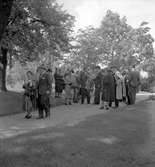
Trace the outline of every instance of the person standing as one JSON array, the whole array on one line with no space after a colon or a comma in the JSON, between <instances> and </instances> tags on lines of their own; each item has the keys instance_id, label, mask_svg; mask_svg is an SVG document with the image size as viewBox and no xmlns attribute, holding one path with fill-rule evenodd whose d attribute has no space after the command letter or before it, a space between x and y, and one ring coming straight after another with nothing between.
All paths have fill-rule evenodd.
<instances>
[{"instance_id":1,"label":"person standing","mask_svg":"<svg viewBox=\"0 0 155 167\"><path fill-rule=\"evenodd\" d=\"M75 70L71 70L72 76L72 80L71 78L72 82L72 87L71 85L73 92L73 102L76 103L78 102L78 96L77 98L78 94L78 89L77 76L75 72L73 71Z\"/></svg>"},{"instance_id":2,"label":"person standing","mask_svg":"<svg viewBox=\"0 0 155 167\"><path fill-rule=\"evenodd\" d=\"M23 100L24 100L23 107L24 111L26 111L26 114L25 118L30 119L32 117L32 113L31 115L33 109L34 109L35 92L36 87L35 82L33 77L33 73L30 71L29 70L26 74L26 78L27 77L25 81L24 82L23 87L25 90Z\"/></svg>"},{"instance_id":3,"label":"person standing","mask_svg":"<svg viewBox=\"0 0 155 167\"><path fill-rule=\"evenodd\" d=\"M123 78L122 87L123 85L123 102L127 104L129 103L128 92L128 71L126 70L124 70L122 74Z\"/></svg>"},{"instance_id":4,"label":"person standing","mask_svg":"<svg viewBox=\"0 0 155 167\"><path fill-rule=\"evenodd\" d=\"M112 67L111 70L112 68L113 75L115 82L115 107L118 108L119 106L119 102L123 99L122 90L122 76L116 67Z\"/></svg>"},{"instance_id":5,"label":"person standing","mask_svg":"<svg viewBox=\"0 0 155 167\"><path fill-rule=\"evenodd\" d=\"M135 104L136 98L136 94L138 90L140 83L140 74L139 72L135 70L135 66L133 66L133 68L129 71L128 80L128 97L129 95L130 103L128 104Z\"/></svg>"},{"instance_id":6,"label":"person standing","mask_svg":"<svg viewBox=\"0 0 155 167\"><path fill-rule=\"evenodd\" d=\"M102 90L102 95L101 99L102 101L100 109L104 109L108 110L109 109L110 95L111 91L110 93L110 78L108 74L108 69L106 68L107 69L102 69L101 73L102 72L103 79L102 80L102 87L101 92Z\"/></svg>"},{"instance_id":7,"label":"person standing","mask_svg":"<svg viewBox=\"0 0 155 167\"><path fill-rule=\"evenodd\" d=\"M67 104L71 105L72 103L72 74L70 70L67 70L67 71L64 76L65 86L65 105L69 105Z\"/></svg>"},{"instance_id":8,"label":"person standing","mask_svg":"<svg viewBox=\"0 0 155 167\"><path fill-rule=\"evenodd\" d=\"M115 87L115 80L114 75L111 69L108 68L107 73L109 80L109 86L110 96L109 103L109 107L112 107L112 103L115 102L115 92L116 94ZM116 107L116 104L115 105Z\"/></svg>"},{"instance_id":9,"label":"person standing","mask_svg":"<svg viewBox=\"0 0 155 167\"><path fill-rule=\"evenodd\" d=\"M64 82L63 75L61 73L61 69L56 68L56 70L54 74L55 84L55 97L57 98L61 97L62 92L64 88Z\"/></svg>"},{"instance_id":10,"label":"person standing","mask_svg":"<svg viewBox=\"0 0 155 167\"><path fill-rule=\"evenodd\" d=\"M85 68L80 72L79 76L78 81L80 85L80 90L81 100L81 104L83 104L86 96L87 96L87 92L86 85L88 78L87 71L86 73L86 68Z\"/></svg>"},{"instance_id":11,"label":"person standing","mask_svg":"<svg viewBox=\"0 0 155 167\"><path fill-rule=\"evenodd\" d=\"M40 119L44 118L44 110L45 112L45 118L50 117L50 103L51 87L51 81L49 75L48 75L45 67L44 66L40 66L42 67L39 67L40 74L38 84L38 108L39 114L38 112L39 116L38 119Z\"/></svg>"},{"instance_id":12,"label":"person standing","mask_svg":"<svg viewBox=\"0 0 155 167\"><path fill-rule=\"evenodd\" d=\"M101 70L100 66L96 66L95 68L95 72L96 76L93 81L94 81L95 88L94 99L94 104L100 104L100 97L101 89L102 77Z\"/></svg>"},{"instance_id":13,"label":"person standing","mask_svg":"<svg viewBox=\"0 0 155 167\"><path fill-rule=\"evenodd\" d=\"M115 74L116 86L116 100L118 101L118 105L119 107L119 102L123 100L123 88L122 84L123 82L123 78L120 72L118 70Z\"/></svg>"},{"instance_id":14,"label":"person standing","mask_svg":"<svg viewBox=\"0 0 155 167\"><path fill-rule=\"evenodd\" d=\"M91 73L89 69L87 72L88 79L87 77L86 86L86 92L87 104L90 104L91 100L91 92L93 92L93 84L94 86L93 81L91 75Z\"/></svg>"}]
</instances>

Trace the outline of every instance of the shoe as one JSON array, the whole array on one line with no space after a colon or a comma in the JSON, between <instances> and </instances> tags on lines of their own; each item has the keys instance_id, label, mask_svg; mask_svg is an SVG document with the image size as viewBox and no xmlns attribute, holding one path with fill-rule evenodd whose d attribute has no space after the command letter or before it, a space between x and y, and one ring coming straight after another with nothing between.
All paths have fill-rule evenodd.
<instances>
[{"instance_id":1,"label":"shoe","mask_svg":"<svg viewBox=\"0 0 155 167\"><path fill-rule=\"evenodd\" d=\"M27 119L29 119L33 116L31 115L26 115L25 118Z\"/></svg>"},{"instance_id":2,"label":"shoe","mask_svg":"<svg viewBox=\"0 0 155 167\"><path fill-rule=\"evenodd\" d=\"M98 109L102 109L100 110L104 109L104 106L102 106Z\"/></svg>"},{"instance_id":3,"label":"shoe","mask_svg":"<svg viewBox=\"0 0 155 167\"><path fill-rule=\"evenodd\" d=\"M72 105L71 101L70 103L69 101L69 105Z\"/></svg>"},{"instance_id":4,"label":"shoe","mask_svg":"<svg viewBox=\"0 0 155 167\"><path fill-rule=\"evenodd\" d=\"M24 118L27 118L29 116L27 115L26 114Z\"/></svg>"}]
</instances>

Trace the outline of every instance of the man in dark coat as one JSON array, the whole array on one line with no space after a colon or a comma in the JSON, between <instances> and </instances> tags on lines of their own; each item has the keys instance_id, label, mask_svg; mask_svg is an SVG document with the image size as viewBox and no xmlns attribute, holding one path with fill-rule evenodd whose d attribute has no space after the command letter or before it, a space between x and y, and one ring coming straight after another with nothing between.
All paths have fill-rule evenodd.
<instances>
[{"instance_id":1,"label":"man in dark coat","mask_svg":"<svg viewBox=\"0 0 155 167\"><path fill-rule=\"evenodd\" d=\"M136 72L134 65L132 69L132 70L129 71L128 80L128 94L130 101L129 99L130 103L128 104L135 104L136 98L136 94L138 90L138 88L140 84L140 74L137 70Z\"/></svg>"},{"instance_id":2,"label":"man in dark coat","mask_svg":"<svg viewBox=\"0 0 155 167\"><path fill-rule=\"evenodd\" d=\"M84 68L80 73L79 75L78 82L80 86L80 90L81 100L81 104L83 104L85 99L86 96L87 98L87 92L86 85L88 78L88 76L86 72L86 68Z\"/></svg>"},{"instance_id":3,"label":"man in dark coat","mask_svg":"<svg viewBox=\"0 0 155 167\"><path fill-rule=\"evenodd\" d=\"M94 104L100 104L100 95L101 91L102 79L102 75L100 66L96 66L95 69L96 76L93 81L94 81L95 88L95 92L94 97L95 95L94 100Z\"/></svg>"},{"instance_id":4,"label":"man in dark coat","mask_svg":"<svg viewBox=\"0 0 155 167\"><path fill-rule=\"evenodd\" d=\"M108 75L108 69L106 68L101 70L103 78L102 79L102 90L101 88L102 92L102 99L101 97L102 101L100 109L104 109L104 107L107 111L109 109L109 105L108 104L110 100L110 79Z\"/></svg>"},{"instance_id":5,"label":"man in dark coat","mask_svg":"<svg viewBox=\"0 0 155 167\"><path fill-rule=\"evenodd\" d=\"M42 119L44 116L44 110L45 112L45 117L49 117L50 115L50 103L51 87L51 81L49 76L47 72L46 73L46 68L43 66L41 66L40 69L40 75L38 83L38 105L39 115L38 119Z\"/></svg>"},{"instance_id":6,"label":"man in dark coat","mask_svg":"<svg viewBox=\"0 0 155 167\"><path fill-rule=\"evenodd\" d=\"M54 74L55 84L55 97L57 98L61 97L62 92L65 87L64 78L63 80L63 75L61 75L61 69L56 68L56 70Z\"/></svg>"},{"instance_id":7,"label":"man in dark coat","mask_svg":"<svg viewBox=\"0 0 155 167\"><path fill-rule=\"evenodd\" d=\"M113 106L112 105L112 102L115 102L115 79L112 71L110 70L112 69L108 69L107 72L108 77L109 81L109 92L110 96L108 97L110 97L109 102L109 107Z\"/></svg>"}]
</instances>

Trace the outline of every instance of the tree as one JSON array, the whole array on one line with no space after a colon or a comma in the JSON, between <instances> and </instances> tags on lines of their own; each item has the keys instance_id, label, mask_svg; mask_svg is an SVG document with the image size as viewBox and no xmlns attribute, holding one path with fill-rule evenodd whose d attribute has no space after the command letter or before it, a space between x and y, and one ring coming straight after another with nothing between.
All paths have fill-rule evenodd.
<instances>
[{"instance_id":1,"label":"tree","mask_svg":"<svg viewBox=\"0 0 155 167\"><path fill-rule=\"evenodd\" d=\"M62 10L62 6L58 5L58 3L54 0L43 0L45 1L39 0L35 1L31 0L16 0L13 6L12 11L7 28L5 32L5 35L2 41L2 48L6 50L6 54L1 57L7 60L7 53L9 53L10 59L15 58L13 59L20 61L23 65L30 61L38 60L43 57L39 55L45 55L45 52L49 51L49 57L52 53L56 57L60 58L60 51L68 52L70 48L70 42L72 29L74 21L74 17L68 14L66 11ZM2 85L3 90L6 90L5 85L5 81L2 80ZM5 75L6 68L3 68L2 76ZM8 62L5 61L6 64L2 64L6 67ZM6 78L5 76L2 78Z\"/></svg>"},{"instance_id":2,"label":"tree","mask_svg":"<svg viewBox=\"0 0 155 167\"><path fill-rule=\"evenodd\" d=\"M11 12L11 10L13 3L14 0L1 0L0 3L0 17L1 15L0 24L0 41L1 41L3 34L5 31L6 25L7 27L9 17Z\"/></svg>"},{"instance_id":3,"label":"tree","mask_svg":"<svg viewBox=\"0 0 155 167\"><path fill-rule=\"evenodd\" d=\"M98 35L96 29L90 26L85 29L81 30L83 29L79 30L79 31L75 39L76 39L76 44L73 48L71 53L69 57L67 57L68 61L66 62L71 64L75 67L79 67L80 69L84 67L93 69L97 64L101 62L101 55L100 57L101 52L99 49L100 40L101 40Z\"/></svg>"},{"instance_id":4,"label":"tree","mask_svg":"<svg viewBox=\"0 0 155 167\"><path fill-rule=\"evenodd\" d=\"M107 51L108 53L110 64L115 65L119 67L122 67L122 65L125 67L139 64L147 59L152 57L153 55L153 43L154 41L152 37L149 33L150 28L147 26L148 22L142 22L142 23L139 28L136 29L127 24L126 21L127 21L125 17L120 18L119 14L115 13L111 11L107 11L106 15L103 19L101 26L99 29L102 38L104 39L103 44L103 52Z\"/></svg>"},{"instance_id":5,"label":"tree","mask_svg":"<svg viewBox=\"0 0 155 167\"><path fill-rule=\"evenodd\" d=\"M154 41L152 37L149 32L150 29L147 22L143 22L138 28L134 28L127 24L127 20L125 16L121 18L119 14L108 10L105 16L103 19L99 28L88 28L85 30L81 30L77 38L77 42L79 47L78 51L78 55L76 60L80 60L81 64L83 63L92 64L101 64L110 66L114 65L121 69L129 67L133 65L137 65L144 61L153 57L154 56L153 47L153 43Z\"/></svg>"}]
</instances>

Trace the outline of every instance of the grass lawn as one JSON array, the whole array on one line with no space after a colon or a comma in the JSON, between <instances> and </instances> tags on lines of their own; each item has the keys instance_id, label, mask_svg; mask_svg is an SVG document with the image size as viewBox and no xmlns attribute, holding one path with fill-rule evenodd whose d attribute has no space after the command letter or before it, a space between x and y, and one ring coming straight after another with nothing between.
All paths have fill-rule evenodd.
<instances>
[{"instance_id":1,"label":"grass lawn","mask_svg":"<svg viewBox=\"0 0 155 167\"><path fill-rule=\"evenodd\" d=\"M0 116L5 115L11 114L18 113L22 112L22 93L10 91L6 92L0 92Z\"/></svg>"},{"instance_id":2,"label":"grass lawn","mask_svg":"<svg viewBox=\"0 0 155 167\"><path fill-rule=\"evenodd\" d=\"M6 92L0 92L0 116L8 115L12 114L19 113L23 112L22 107L22 99L23 93L21 92L17 92L10 91ZM56 99L53 97L51 97L51 103L52 107L56 106L61 105L64 103L64 99Z\"/></svg>"},{"instance_id":3,"label":"grass lawn","mask_svg":"<svg viewBox=\"0 0 155 167\"><path fill-rule=\"evenodd\" d=\"M60 127L50 128L34 131L30 133L17 136L12 138L0 140L0 167L155 167L151 164L152 160L150 159L149 154L145 154L143 151L147 145L149 140L150 135L149 128L149 122L150 116L147 112L147 105L144 101L134 106L123 108L118 112L110 111L108 113L95 116L91 117L85 121L75 126L71 127Z\"/></svg>"}]
</instances>

